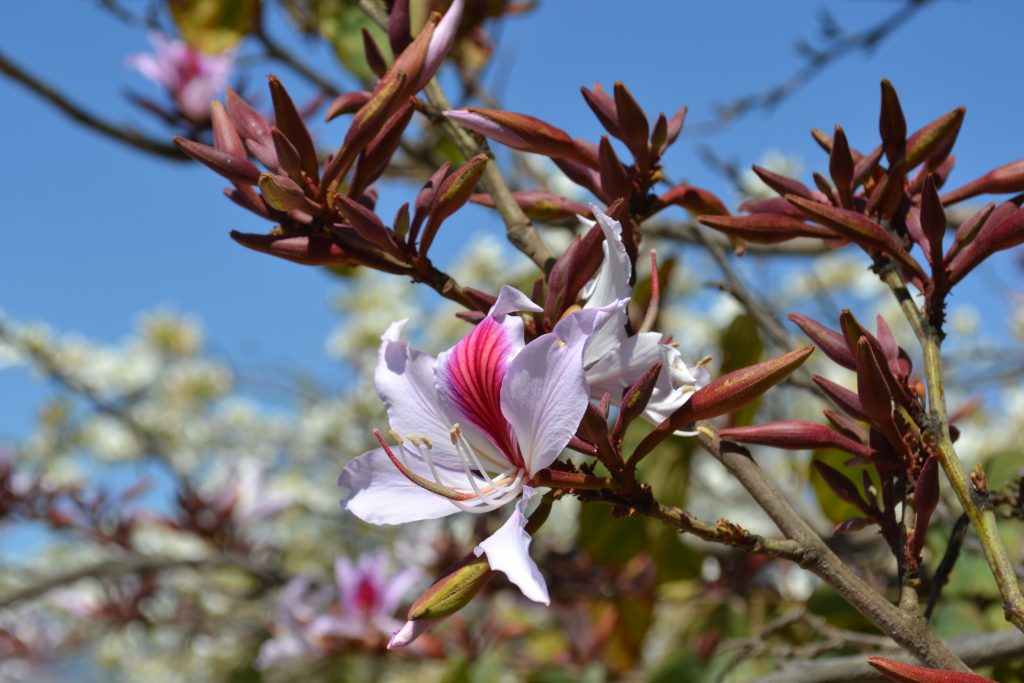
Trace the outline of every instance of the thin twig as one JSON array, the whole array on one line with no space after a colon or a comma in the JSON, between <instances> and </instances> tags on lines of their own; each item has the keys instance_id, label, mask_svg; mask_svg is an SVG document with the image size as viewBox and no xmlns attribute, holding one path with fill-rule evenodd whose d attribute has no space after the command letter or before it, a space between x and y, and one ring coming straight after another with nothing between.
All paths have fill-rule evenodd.
<instances>
[{"instance_id":1,"label":"thin twig","mask_svg":"<svg viewBox=\"0 0 1024 683\"><path fill-rule=\"evenodd\" d=\"M109 578L138 573L169 570L186 567L193 568L234 568L257 577L268 583L283 583L285 578L280 572L274 569L256 564L243 557L223 555L215 555L203 558L182 558L159 556L133 555L122 558L106 560L49 576L31 584L0 597L0 608L8 608L18 603L39 597L56 588L72 584L80 580L91 578Z\"/></svg>"},{"instance_id":2,"label":"thin twig","mask_svg":"<svg viewBox=\"0 0 1024 683\"><path fill-rule=\"evenodd\" d=\"M0 72L48 102L75 121L104 136L145 152L176 161L185 161L189 158L172 144L148 136L128 126L109 122L85 110L51 86L41 81L0 53Z\"/></svg>"},{"instance_id":3,"label":"thin twig","mask_svg":"<svg viewBox=\"0 0 1024 683\"><path fill-rule=\"evenodd\" d=\"M822 50L815 50L807 55L805 64L789 77L770 87L738 98L728 104L716 106L715 116L710 120L688 124L683 131L683 135L701 135L720 130L753 111L770 109L778 105L821 73L834 62L857 50L870 51L904 24L933 0L906 0L900 8L877 23L859 32L838 35L832 38L829 46Z\"/></svg>"}]
</instances>

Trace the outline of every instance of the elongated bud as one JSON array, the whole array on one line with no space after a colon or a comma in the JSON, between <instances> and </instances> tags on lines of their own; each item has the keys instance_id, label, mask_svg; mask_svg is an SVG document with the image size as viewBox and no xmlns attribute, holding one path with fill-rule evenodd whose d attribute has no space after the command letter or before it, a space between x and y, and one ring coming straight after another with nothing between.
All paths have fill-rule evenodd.
<instances>
[{"instance_id":1,"label":"elongated bud","mask_svg":"<svg viewBox=\"0 0 1024 683\"><path fill-rule=\"evenodd\" d=\"M301 116L284 87L276 77L270 75L269 83L274 109L276 126L294 146L300 158L302 171L315 183L319 178L319 162L311 136Z\"/></svg>"},{"instance_id":2,"label":"elongated bud","mask_svg":"<svg viewBox=\"0 0 1024 683\"><path fill-rule=\"evenodd\" d=\"M890 164L895 164L904 153L906 145L906 137L907 131L906 122L898 96L892 83L887 79L883 79L881 83L881 103L879 125L879 129L885 152Z\"/></svg>"},{"instance_id":3,"label":"elongated bud","mask_svg":"<svg viewBox=\"0 0 1024 683\"><path fill-rule=\"evenodd\" d=\"M845 133L841 127L836 126L830 155L829 166L830 175L836 186L841 206L848 209L852 207L852 184L854 173L854 162Z\"/></svg>"},{"instance_id":4,"label":"elongated bud","mask_svg":"<svg viewBox=\"0 0 1024 683\"><path fill-rule=\"evenodd\" d=\"M828 239L834 239L838 237L834 232L826 228L809 224L802 220L790 216L767 213L741 216L714 216L702 215L697 218L703 224L727 235L739 238L752 243L773 244L801 237Z\"/></svg>"},{"instance_id":5,"label":"elongated bud","mask_svg":"<svg viewBox=\"0 0 1024 683\"><path fill-rule=\"evenodd\" d=\"M734 371L718 378L693 394L685 404L652 430L639 445L630 460L638 460L644 457L663 440L676 431L697 421L733 412L755 400L768 390L782 381L801 366L814 349L812 344L773 359Z\"/></svg>"},{"instance_id":6,"label":"elongated bud","mask_svg":"<svg viewBox=\"0 0 1024 683\"><path fill-rule=\"evenodd\" d=\"M728 216L729 212L722 201L715 195L707 190L690 184L681 184L672 188L659 197L659 202L668 205L675 204L685 209L693 216L705 215Z\"/></svg>"},{"instance_id":7,"label":"elongated bud","mask_svg":"<svg viewBox=\"0 0 1024 683\"><path fill-rule=\"evenodd\" d=\"M870 516L875 513L869 504L865 502L860 492L852 481L843 474L820 460L813 460L813 465L818 473L829 487L839 498L856 507L864 513Z\"/></svg>"},{"instance_id":8,"label":"elongated bud","mask_svg":"<svg viewBox=\"0 0 1024 683\"><path fill-rule=\"evenodd\" d=\"M897 683L997 683L992 680L975 674L934 669L900 662L877 656L872 656L867 658L868 663L884 675L888 679Z\"/></svg>"},{"instance_id":9,"label":"elongated bud","mask_svg":"<svg viewBox=\"0 0 1024 683\"><path fill-rule=\"evenodd\" d=\"M379 133L365 148L359 158L350 188L350 193L361 193L384 173L400 143L404 132L411 120L414 110L410 104L396 112L384 125Z\"/></svg>"},{"instance_id":10,"label":"elongated bud","mask_svg":"<svg viewBox=\"0 0 1024 683\"><path fill-rule=\"evenodd\" d=\"M639 168L646 169L649 165L650 157L648 143L650 132L649 122L646 114L625 85L620 81L616 81L613 88L617 117L623 136L623 140L635 159Z\"/></svg>"},{"instance_id":11,"label":"elongated bud","mask_svg":"<svg viewBox=\"0 0 1024 683\"><path fill-rule=\"evenodd\" d=\"M230 86L226 93L226 108L233 122L238 133L253 156L269 169L277 168L278 163L271 134L271 126L265 119L248 105Z\"/></svg>"},{"instance_id":12,"label":"elongated bud","mask_svg":"<svg viewBox=\"0 0 1024 683\"><path fill-rule=\"evenodd\" d=\"M667 137L664 147L669 147L676 141L683 127L688 111L688 107L682 105L668 121L667 132Z\"/></svg>"},{"instance_id":13,"label":"elongated bud","mask_svg":"<svg viewBox=\"0 0 1024 683\"><path fill-rule=\"evenodd\" d=\"M563 253L556 261L547 277L548 290L544 305L546 319L552 325L561 319L563 312L570 306L574 304L581 289L596 273L603 262L604 256L601 246L603 239L603 232L599 226L595 226L582 237L575 237Z\"/></svg>"},{"instance_id":14,"label":"elongated bud","mask_svg":"<svg viewBox=\"0 0 1024 683\"><path fill-rule=\"evenodd\" d=\"M334 205L347 221L366 242L386 251L393 251L396 245L387 228L376 214L365 206L347 196L337 196Z\"/></svg>"},{"instance_id":15,"label":"elongated bud","mask_svg":"<svg viewBox=\"0 0 1024 683\"><path fill-rule=\"evenodd\" d=\"M232 231L230 235L236 242L248 248L304 265L359 265L361 261L346 251L331 238L321 235L297 236L251 234Z\"/></svg>"},{"instance_id":16,"label":"elongated bud","mask_svg":"<svg viewBox=\"0 0 1024 683\"><path fill-rule=\"evenodd\" d=\"M387 70L386 62L381 52L379 47L367 28L362 28L362 34L364 53L368 67L378 78L382 78Z\"/></svg>"},{"instance_id":17,"label":"elongated bud","mask_svg":"<svg viewBox=\"0 0 1024 683\"><path fill-rule=\"evenodd\" d=\"M606 197L613 201L620 199L629 200L632 194L632 186L629 176L614 150L607 136L602 136L600 144L598 157L601 186Z\"/></svg>"},{"instance_id":18,"label":"elongated bud","mask_svg":"<svg viewBox=\"0 0 1024 683\"><path fill-rule=\"evenodd\" d=\"M464 9L464 0L454 0L439 22L430 39L428 46L422 71L417 83L416 90L422 89L437 72L454 43L462 17Z\"/></svg>"},{"instance_id":19,"label":"elongated bud","mask_svg":"<svg viewBox=\"0 0 1024 683\"><path fill-rule=\"evenodd\" d=\"M926 160L931 168L946 158L953 147L963 121L965 111L964 107L959 107L923 127L907 139L904 155L895 165L895 171L906 172Z\"/></svg>"},{"instance_id":20,"label":"elongated bud","mask_svg":"<svg viewBox=\"0 0 1024 683\"><path fill-rule=\"evenodd\" d=\"M532 153L553 157L563 157L590 164L592 160L578 149L577 145L565 131L534 117L522 114L493 109L471 107L464 109L445 112L446 116L460 125L515 149Z\"/></svg>"},{"instance_id":21,"label":"elongated bud","mask_svg":"<svg viewBox=\"0 0 1024 683\"><path fill-rule=\"evenodd\" d=\"M858 397L871 423L896 447L903 443L893 417L893 396L885 375L888 368L884 369L867 338L862 337L857 343L857 363Z\"/></svg>"},{"instance_id":22,"label":"elongated bud","mask_svg":"<svg viewBox=\"0 0 1024 683\"><path fill-rule=\"evenodd\" d=\"M902 264L912 273L924 281L925 276L920 266L903 248L900 244L879 225L862 214L793 195L787 195L786 199L802 210L813 219L831 228L841 235L857 243L865 248L881 250Z\"/></svg>"},{"instance_id":23,"label":"elongated bud","mask_svg":"<svg viewBox=\"0 0 1024 683\"><path fill-rule=\"evenodd\" d=\"M297 182L304 182L302 175L302 162L297 150L294 146L280 130L275 127L271 132L280 170L284 171L287 175Z\"/></svg>"},{"instance_id":24,"label":"elongated bud","mask_svg":"<svg viewBox=\"0 0 1024 683\"><path fill-rule=\"evenodd\" d=\"M218 100L210 103L211 111L211 119L214 141L214 147L220 151L247 159L248 155L243 142L236 129L234 124L224 106Z\"/></svg>"},{"instance_id":25,"label":"elongated bud","mask_svg":"<svg viewBox=\"0 0 1024 683\"><path fill-rule=\"evenodd\" d=\"M409 0L395 0L391 7L387 29L389 41L393 54L400 54L411 42Z\"/></svg>"},{"instance_id":26,"label":"elongated bud","mask_svg":"<svg viewBox=\"0 0 1024 683\"><path fill-rule=\"evenodd\" d=\"M721 438L741 443L765 445L788 450L818 450L828 448L835 448L860 457L870 458L875 455L874 449L836 432L824 425L805 421L775 421L765 424L723 429L718 432Z\"/></svg>"},{"instance_id":27,"label":"elongated bud","mask_svg":"<svg viewBox=\"0 0 1024 683\"><path fill-rule=\"evenodd\" d=\"M814 194L808 187L796 180L775 173L756 165L751 168L759 178L767 185L781 196L790 195L795 195L811 201L817 200Z\"/></svg>"},{"instance_id":28,"label":"elongated bud","mask_svg":"<svg viewBox=\"0 0 1024 683\"><path fill-rule=\"evenodd\" d=\"M542 222L559 222L572 219L579 215L587 217L591 214L589 207L579 204L553 193L542 191L523 191L511 193L513 198L517 204L531 220ZM495 207L494 201L490 194L472 194L469 201L491 208Z\"/></svg>"},{"instance_id":29,"label":"elongated bud","mask_svg":"<svg viewBox=\"0 0 1024 683\"><path fill-rule=\"evenodd\" d=\"M172 140L178 148L186 154L232 182L241 185L255 185L260 179L260 170L245 158L212 147L177 136Z\"/></svg>"},{"instance_id":30,"label":"elongated bud","mask_svg":"<svg viewBox=\"0 0 1024 683\"><path fill-rule=\"evenodd\" d=\"M441 224L467 202L480 180L489 160L486 154L481 153L469 160L444 180L434 196L429 220L423 234L420 246L421 255L427 253Z\"/></svg>"},{"instance_id":31,"label":"elongated bud","mask_svg":"<svg viewBox=\"0 0 1024 683\"><path fill-rule=\"evenodd\" d=\"M856 393L819 375L815 375L811 378L819 387L833 402L837 406L850 416L861 421L868 421L867 414Z\"/></svg>"},{"instance_id":32,"label":"elongated bud","mask_svg":"<svg viewBox=\"0 0 1024 683\"><path fill-rule=\"evenodd\" d=\"M788 316L818 347L822 351L834 362L850 370L856 370L856 360L844 336L820 323L804 315L793 313Z\"/></svg>"},{"instance_id":33,"label":"elongated bud","mask_svg":"<svg viewBox=\"0 0 1024 683\"><path fill-rule=\"evenodd\" d=\"M981 194L994 194L1015 193L1024 191L1024 158L995 169L957 189L945 194L941 198L943 204L947 206Z\"/></svg>"},{"instance_id":34,"label":"elongated bud","mask_svg":"<svg viewBox=\"0 0 1024 683\"><path fill-rule=\"evenodd\" d=\"M659 361L654 364L626 391L619 406L619 413L611 433L611 437L614 443L620 444L629 425L643 413L649 401L662 370L662 363Z\"/></svg>"},{"instance_id":35,"label":"elongated bud","mask_svg":"<svg viewBox=\"0 0 1024 683\"><path fill-rule=\"evenodd\" d=\"M341 115L353 113L357 111L370 99L371 95L370 91L354 91L352 92L344 93L336 97L327 108L325 115L325 121L330 121Z\"/></svg>"},{"instance_id":36,"label":"elongated bud","mask_svg":"<svg viewBox=\"0 0 1024 683\"><path fill-rule=\"evenodd\" d=\"M924 542L930 519L936 508L939 501L939 493L938 462L936 456L931 456L925 462L920 471L915 489L914 506L916 513L916 523L911 544L912 556L916 558L920 555Z\"/></svg>"},{"instance_id":37,"label":"elongated bud","mask_svg":"<svg viewBox=\"0 0 1024 683\"><path fill-rule=\"evenodd\" d=\"M300 186L288 177L268 174L262 174L259 180L259 186L261 194L268 205L277 210L285 212L295 210L316 214L322 208L310 201L306 196Z\"/></svg>"},{"instance_id":38,"label":"elongated bud","mask_svg":"<svg viewBox=\"0 0 1024 683\"><path fill-rule=\"evenodd\" d=\"M581 92L587 104L609 134L618 139L623 140L624 136L620 126L615 102L598 83L592 91L585 87L581 87Z\"/></svg>"},{"instance_id":39,"label":"elongated bud","mask_svg":"<svg viewBox=\"0 0 1024 683\"><path fill-rule=\"evenodd\" d=\"M943 240L946 230L947 222L933 178L930 174L926 178L922 189L920 218L922 233L927 243L921 245L927 256L929 261L935 269L941 269L943 260Z\"/></svg>"}]
</instances>

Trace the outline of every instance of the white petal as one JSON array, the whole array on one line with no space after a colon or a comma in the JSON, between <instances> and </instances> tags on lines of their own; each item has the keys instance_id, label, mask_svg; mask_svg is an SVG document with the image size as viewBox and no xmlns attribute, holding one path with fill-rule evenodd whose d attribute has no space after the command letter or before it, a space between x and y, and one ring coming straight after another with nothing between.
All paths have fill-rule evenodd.
<instances>
[{"instance_id":1,"label":"white petal","mask_svg":"<svg viewBox=\"0 0 1024 683\"><path fill-rule=\"evenodd\" d=\"M395 524L443 517L458 512L459 508L449 500L425 489L412 482L396 468L383 449L376 449L353 459L343 470L338 483L352 492L344 502L344 507L363 520L375 524ZM410 458L407 464L413 471L427 479L432 477L423 462ZM465 475L460 471L443 470L451 475L450 481L466 481Z\"/></svg>"},{"instance_id":2,"label":"white petal","mask_svg":"<svg viewBox=\"0 0 1024 683\"><path fill-rule=\"evenodd\" d=\"M413 621L408 621L398 630L393 635L387 647L389 649L393 649L407 646L436 624L444 619L433 618L431 619L421 619Z\"/></svg>"},{"instance_id":3,"label":"white petal","mask_svg":"<svg viewBox=\"0 0 1024 683\"><path fill-rule=\"evenodd\" d=\"M600 269L584 294L588 298L584 307L589 308L605 306L618 300L631 298L632 292L629 283L632 271L630 260L621 237L622 229L621 224L607 216L595 205L590 206L606 238L602 246L605 256Z\"/></svg>"},{"instance_id":4,"label":"white petal","mask_svg":"<svg viewBox=\"0 0 1024 683\"><path fill-rule=\"evenodd\" d=\"M488 314L498 319L510 313L527 311L530 312L540 312L544 310L532 301L527 295L517 289L503 284L495 303Z\"/></svg>"},{"instance_id":5,"label":"white petal","mask_svg":"<svg viewBox=\"0 0 1024 683\"><path fill-rule=\"evenodd\" d=\"M532 539L524 528L528 520L525 514L526 506L536 490L526 487L511 516L496 532L477 546L474 551L476 555L486 554L488 562L493 570L504 572L509 580L521 590L524 596L533 601L548 605L550 600L546 583L536 564L529 555L529 547Z\"/></svg>"},{"instance_id":6,"label":"white petal","mask_svg":"<svg viewBox=\"0 0 1024 683\"><path fill-rule=\"evenodd\" d=\"M427 354L412 348L409 344L399 339L407 320L401 320L391 325L382 337L375 374L375 382L377 390L386 407L391 428L404 438L408 435L419 437L426 436L433 444L431 455L437 462L453 468L460 465L451 443L449 433L452 422L443 412L439 402L434 371L435 360Z\"/></svg>"},{"instance_id":7,"label":"white petal","mask_svg":"<svg viewBox=\"0 0 1024 683\"><path fill-rule=\"evenodd\" d=\"M661 342L661 333L651 332L625 338L616 346L603 355L595 363L588 365L586 374L593 396L598 399L604 392L610 393L615 400L621 397L623 391L631 386L656 362L665 360ZM662 370L667 381L669 376L667 368ZM586 356L591 356L590 348Z\"/></svg>"}]
</instances>

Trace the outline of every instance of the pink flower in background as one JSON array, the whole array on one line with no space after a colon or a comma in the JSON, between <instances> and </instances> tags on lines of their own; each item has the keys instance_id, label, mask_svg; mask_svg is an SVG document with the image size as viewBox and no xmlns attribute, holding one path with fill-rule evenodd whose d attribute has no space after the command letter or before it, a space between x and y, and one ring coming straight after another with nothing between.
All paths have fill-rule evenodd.
<instances>
[{"instance_id":1,"label":"pink flower in background","mask_svg":"<svg viewBox=\"0 0 1024 683\"><path fill-rule=\"evenodd\" d=\"M517 500L513 514L498 531L477 546L476 555L485 554L492 569L503 572L528 598L547 605L549 598L545 581L528 553L531 538L525 530L527 504L534 491L531 481L555 461L577 429L590 397L582 361L590 337L625 301L577 312L560 321L553 332L523 344L524 322L512 312L541 310L521 292L506 285L486 318L452 349L434 358L398 339L406 321L395 322L383 336L374 382L387 410L392 434L399 443L390 447L377 432L382 447L359 456L346 466L338 482L352 491L344 506L363 520L377 524L395 524L447 516L459 511L486 512ZM402 631L390 645L403 646L420 634Z\"/></svg>"},{"instance_id":2,"label":"pink flower in background","mask_svg":"<svg viewBox=\"0 0 1024 683\"><path fill-rule=\"evenodd\" d=\"M257 666L261 669L290 662L317 659L337 650L338 641L371 641L389 637L403 623L394 616L404 595L422 575L417 568L407 568L395 573L389 571L386 556L376 553L366 553L353 562L344 556L335 560L335 587L319 586L308 576L295 577L285 586L279 598L272 628L273 638L264 642L259 651Z\"/></svg>"},{"instance_id":3,"label":"pink flower in background","mask_svg":"<svg viewBox=\"0 0 1024 683\"><path fill-rule=\"evenodd\" d=\"M219 55L205 55L180 40L169 38L157 32L150 32L149 39L154 49L154 54L135 54L128 57L127 63L150 80L164 87L174 100L182 114L195 121L204 120L208 115L210 102L225 88L236 58L231 49Z\"/></svg>"}]
</instances>

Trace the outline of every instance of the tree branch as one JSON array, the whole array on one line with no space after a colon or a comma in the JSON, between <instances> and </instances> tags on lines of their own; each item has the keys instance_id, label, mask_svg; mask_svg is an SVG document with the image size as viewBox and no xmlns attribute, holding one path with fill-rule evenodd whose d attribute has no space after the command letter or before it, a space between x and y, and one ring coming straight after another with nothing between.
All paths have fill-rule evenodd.
<instances>
[{"instance_id":1,"label":"tree branch","mask_svg":"<svg viewBox=\"0 0 1024 683\"><path fill-rule=\"evenodd\" d=\"M185 161L189 159L175 145L148 136L128 126L115 124L104 120L80 107L51 86L42 82L0 53L0 72L46 101L78 123L104 136L139 150L167 159L177 161Z\"/></svg>"},{"instance_id":2,"label":"tree branch","mask_svg":"<svg viewBox=\"0 0 1024 683\"><path fill-rule=\"evenodd\" d=\"M755 679L749 683L868 683L886 681L875 669L868 664L864 654L830 659L791 662L775 673ZM1010 629L993 633L973 634L949 639L949 645L953 653L971 667L979 667L1024 657L1024 636L1018 631ZM899 661L912 662L910 658L898 652L888 653L884 656Z\"/></svg>"}]
</instances>

